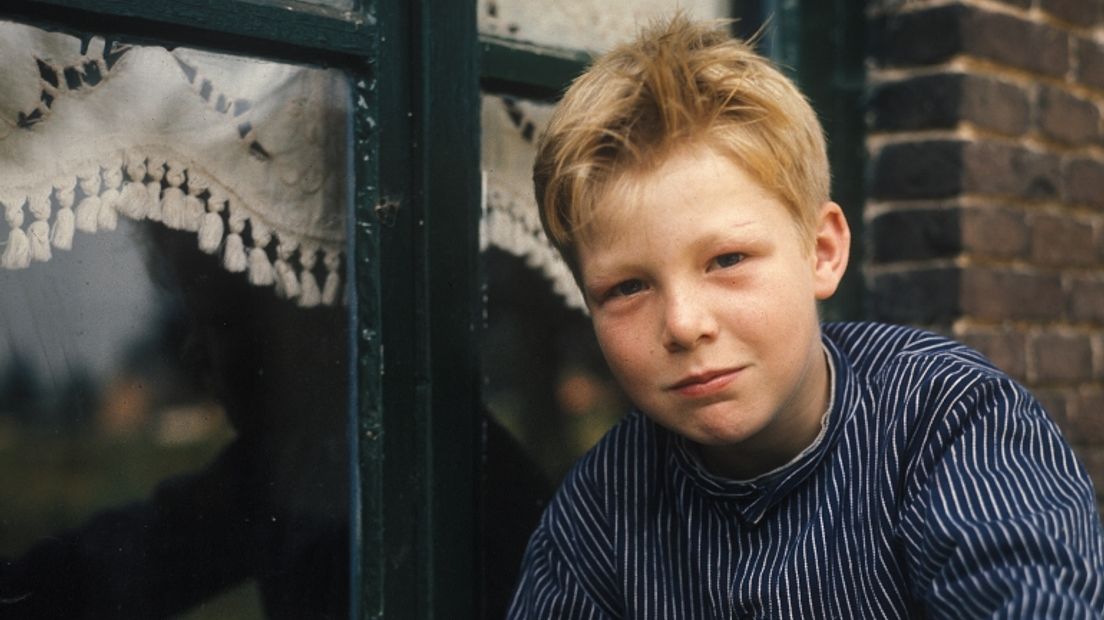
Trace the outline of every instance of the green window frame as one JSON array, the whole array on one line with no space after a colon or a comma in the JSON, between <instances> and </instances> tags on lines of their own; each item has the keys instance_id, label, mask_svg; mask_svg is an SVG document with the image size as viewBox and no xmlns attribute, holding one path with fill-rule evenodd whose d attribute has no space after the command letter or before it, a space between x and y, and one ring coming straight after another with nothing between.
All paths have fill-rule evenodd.
<instances>
[{"instance_id":1,"label":"green window frame","mask_svg":"<svg viewBox=\"0 0 1104 620\"><path fill-rule=\"evenodd\" d=\"M479 588L476 493L480 422L475 338L479 319L478 253L479 183L479 102L474 1L356 0L352 11L338 12L305 3L234 0L27 0L0 9L0 16L79 35L89 33L132 43L197 47L270 59L341 68L352 85L351 181L353 190L348 267L355 276L350 298L351 411L350 438L355 464L352 517L352 618L476 617Z\"/></svg>"},{"instance_id":2,"label":"green window frame","mask_svg":"<svg viewBox=\"0 0 1104 620\"><path fill-rule=\"evenodd\" d=\"M478 616L480 584L478 510L481 408L477 337L482 318L478 236L480 209L479 130L480 89L550 100L586 65L586 54L538 47L477 34L475 0L355 0L351 11L340 12L293 0L268 3L255 0L24 0L0 9L0 16L76 33L92 33L134 43L188 46L343 69L352 84L351 180L352 188L348 267L354 276L350 299L350 448L355 457L352 496L352 618L450 618ZM861 3L846 2L734 0L734 12L776 13L779 47L797 55L782 57L828 118L838 198L847 205L853 228L861 220L861 121L857 105L861 87ZM828 316L856 318L862 308L857 277L853 276Z\"/></svg>"}]
</instances>

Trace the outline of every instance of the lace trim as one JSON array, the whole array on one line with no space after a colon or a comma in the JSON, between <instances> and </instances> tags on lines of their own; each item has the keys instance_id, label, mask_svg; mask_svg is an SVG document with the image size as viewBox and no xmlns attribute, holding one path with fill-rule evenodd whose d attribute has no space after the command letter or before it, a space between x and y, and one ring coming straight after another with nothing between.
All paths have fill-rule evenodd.
<instances>
[{"instance_id":1,"label":"lace trim","mask_svg":"<svg viewBox=\"0 0 1104 620\"><path fill-rule=\"evenodd\" d=\"M72 247L77 234L114 230L120 217L161 222L171 228L195 232L199 250L218 255L227 270L245 274L254 285L268 286L305 307L338 303L343 295L340 275L345 233L344 139L347 119L347 84L337 72L265 62L189 49L118 45L101 37L82 39L0 19L0 50L9 62L3 68L6 88L0 90L0 244L0 268L21 269Z\"/></svg>"},{"instance_id":2,"label":"lace trim","mask_svg":"<svg viewBox=\"0 0 1104 620\"><path fill-rule=\"evenodd\" d=\"M35 261L50 261L53 250L71 250L76 232L92 233L116 230L119 215L135 220L157 221L173 229L196 232L199 249L209 254L221 254L223 266L230 272L246 273L251 284L258 286L273 286L279 296L296 300L301 307L336 304L343 297L340 273L343 250L341 242L276 230L225 186L197 167L188 167L159 149L130 149L28 195L0 196L0 203L9 232L0 257L0 268L15 269L27 268Z\"/></svg>"},{"instance_id":3,"label":"lace trim","mask_svg":"<svg viewBox=\"0 0 1104 620\"><path fill-rule=\"evenodd\" d=\"M495 187L493 176L488 182L486 192L487 198L481 223L481 250L493 246L524 259L529 267L539 270L551 284L554 291L562 299L566 306L586 312L585 302L570 270L558 252L547 238L539 221L533 221L537 212L535 200L518 197L505 188Z\"/></svg>"},{"instance_id":4,"label":"lace trim","mask_svg":"<svg viewBox=\"0 0 1104 620\"><path fill-rule=\"evenodd\" d=\"M586 312L585 302L567 265L546 236L540 222L538 208L531 189L531 171L536 152L535 139L545 127L551 112L551 106L494 96L484 96L483 101L483 133L484 205L481 223L481 250L493 246L524 259L529 267L539 270L549 281L566 306Z\"/></svg>"}]
</instances>

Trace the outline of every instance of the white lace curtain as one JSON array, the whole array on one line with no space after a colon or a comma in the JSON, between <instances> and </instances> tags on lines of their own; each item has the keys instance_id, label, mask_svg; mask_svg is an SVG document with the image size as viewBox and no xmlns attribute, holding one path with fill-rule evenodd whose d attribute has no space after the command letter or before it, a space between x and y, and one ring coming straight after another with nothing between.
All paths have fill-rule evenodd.
<instances>
[{"instance_id":1,"label":"white lace curtain","mask_svg":"<svg viewBox=\"0 0 1104 620\"><path fill-rule=\"evenodd\" d=\"M585 303L566 264L552 246L542 229L532 186L532 167L535 156L535 140L545 126L551 113L551 106L486 95L482 103L482 166L486 176L484 209L481 225L481 243L483 248L493 246L526 260L527 265L540 271L550 282L553 289L570 308L585 309Z\"/></svg>"},{"instance_id":2,"label":"white lace curtain","mask_svg":"<svg viewBox=\"0 0 1104 620\"><path fill-rule=\"evenodd\" d=\"M347 85L341 73L184 49L110 45L98 37L88 41L11 22L0 22L0 205L0 267L22 269L85 240L78 234L114 230L119 216L158 221L172 228L195 232L200 250L219 255L226 270L245 273L252 285L269 286L303 306L338 303L341 298L340 270L345 237Z\"/></svg>"},{"instance_id":3,"label":"white lace curtain","mask_svg":"<svg viewBox=\"0 0 1104 620\"><path fill-rule=\"evenodd\" d=\"M339 303L342 297L340 275L345 243L347 86L341 73L184 49L112 45L97 37L83 44L79 38L0 20L0 183L0 267L20 270L94 238L90 234L115 230L119 217L157 221L171 228L195 232L199 250L218 255L225 268L304 306ZM483 166L486 178L481 247L494 246L521 257L547 277L567 305L581 309L584 304L568 269L542 233L530 183L536 139L550 114L550 106L487 95L483 102Z\"/></svg>"}]
</instances>

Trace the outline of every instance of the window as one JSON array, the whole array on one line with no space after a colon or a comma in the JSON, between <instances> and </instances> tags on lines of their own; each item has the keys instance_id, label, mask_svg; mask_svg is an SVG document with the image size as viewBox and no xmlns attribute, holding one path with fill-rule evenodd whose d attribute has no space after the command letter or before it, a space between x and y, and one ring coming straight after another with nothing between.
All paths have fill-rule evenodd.
<instances>
[{"instance_id":1,"label":"window","mask_svg":"<svg viewBox=\"0 0 1104 620\"><path fill-rule=\"evenodd\" d=\"M3 467L3 613L23 617L118 616L149 617L190 612L195 617L345 616L349 599L349 539L348 360L342 279L346 212L349 102L347 80L340 72L187 48L141 45L99 37L84 38L12 21L1 22L6 91L0 201L5 206L0 276L2 333Z\"/></svg>"},{"instance_id":2,"label":"window","mask_svg":"<svg viewBox=\"0 0 1104 620\"><path fill-rule=\"evenodd\" d=\"M44 499L47 506L79 499L78 482L88 500L80 512L56 512L17 542L0 540L0 555L19 558L33 539L72 530L104 548L143 529L96 519L173 500L180 506L211 508L215 501L180 500L180 479L217 500L228 479L266 486L277 476L290 484L278 494L295 510L253 515L222 533L230 545L264 533L268 574L251 581L218 573L233 561L190 574L192 599L156 602L218 617L275 615L275 605L322 599L337 614L360 618L493 615L505 603L519 550L550 486L523 465L534 460L553 479L624 409L602 372L584 315L558 301L571 291L526 265L536 246L515 247L490 232L492 210L508 214L514 181L487 167L486 200L481 202L480 143L523 149L540 123L542 110L595 52L634 28L638 17L666 8L667 2L620 2L579 14L555 4L555 19L535 19L536 3L500 0L445 2L393 0L114 0L30 0L0 9L0 19L77 40L76 57L91 55L96 62L30 64L29 79L51 85L33 92L30 105L0 94L1 131L34 133L70 98L96 94L122 51L156 50L176 80L207 105L202 115L232 120L229 140L253 162L282 160L283 147L319 137L322 149L336 156L324 170L292 167L278 171L288 179L340 179L342 197L324 200L345 216L338 236L284 243L234 208L235 199L219 183L146 156L73 177L73 250L50 246L50 261L35 260L30 227L47 204L47 240L69 194L57 191L4 210L0 239L12 265L28 261L27 268L0 275L0 341L21 354L0 361L0 474L31 482L4 485L27 494L49 488L36 477L55 467L68 487ZM328 110L318 130L290 122L274 133L244 119L225 94L249 86L263 90L289 74L331 77L335 92L299 84L306 99L329 92L307 108ZM168 227L119 212L114 233L97 218L95 236L76 227L81 199L125 190L129 182L191 209L187 225ZM125 405L104 422L97 376L116 376L118 367L148 378L103 384L123 404L150 397L157 377L172 376L176 388L158 396L159 413L138 424ZM550 391L560 402L547 410L569 452L550 451L523 440L533 393ZM76 342L113 333L126 349L106 371L102 355L78 353ZM254 82L237 81L222 67L202 76L195 59L219 57L258 66ZM730 2L705 0L687 4L698 16L730 14ZM250 286L252 258L271 267L271 285ZM219 599L196 595L212 582L244 584ZM531 349L544 349L550 334L560 345L549 359L533 360ZM205 551L180 535L165 552ZM22 51L11 37L0 42L5 61ZM284 566L331 575L312 582ZM238 419L223 413L251 407L265 411ZM226 382L260 397L226 396ZM0 187L0 202L9 208L9 187ZM0 503L0 520L18 512ZM27 240L9 240L16 227Z\"/></svg>"}]
</instances>

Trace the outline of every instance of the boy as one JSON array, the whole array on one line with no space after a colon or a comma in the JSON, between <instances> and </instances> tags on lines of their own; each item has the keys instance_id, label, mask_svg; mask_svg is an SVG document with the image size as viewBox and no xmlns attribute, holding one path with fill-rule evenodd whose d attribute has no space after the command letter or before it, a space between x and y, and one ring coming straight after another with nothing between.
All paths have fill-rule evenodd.
<instances>
[{"instance_id":1,"label":"boy","mask_svg":"<svg viewBox=\"0 0 1104 620\"><path fill-rule=\"evenodd\" d=\"M1058 431L1029 394L974 351L925 331L875 324L818 324L816 302L832 295L847 265L850 234L840 207L828 200L829 182L824 140L814 113L792 84L750 48L719 31L677 17L601 58L567 90L538 149L533 178L545 230L571 267L587 301L599 343L615 376L637 408L605 437L570 473L530 541L510 618L703 618L1096 617L1104 613L1104 549L1092 485Z\"/></svg>"}]
</instances>

